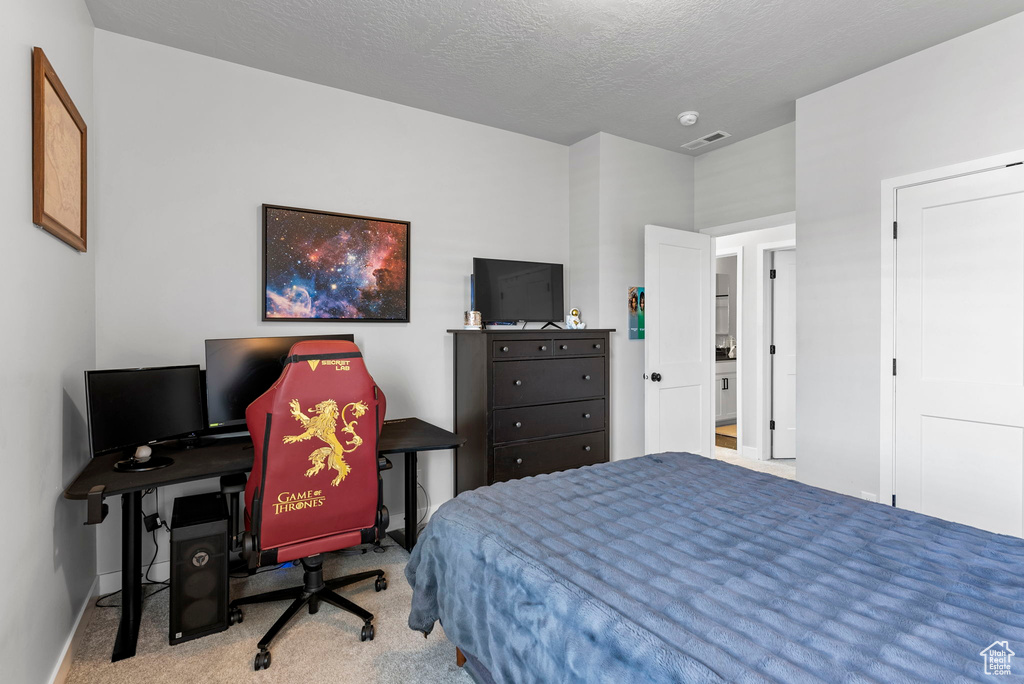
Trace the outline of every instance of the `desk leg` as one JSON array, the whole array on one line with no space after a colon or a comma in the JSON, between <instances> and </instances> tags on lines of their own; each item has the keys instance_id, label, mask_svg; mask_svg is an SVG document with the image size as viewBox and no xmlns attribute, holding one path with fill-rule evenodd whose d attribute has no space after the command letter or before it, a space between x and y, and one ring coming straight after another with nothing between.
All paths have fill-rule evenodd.
<instances>
[{"instance_id":1,"label":"desk leg","mask_svg":"<svg viewBox=\"0 0 1024 684\"><path fill-rule=\"evenodd\" d=\"M121 617L111 661L114 662L135 656L142 609L141 510L142 491L122 494L122 568Z\"/></svg>"},{"instance_id":2,"label":"desk leg","mask_svg":"<svg viewBox=\"0 0 1024 684\"><path fill-rule=\"evenodd\" d=\"M402 547L411 552L416 542L417 512L417 452L405 452L405 520L404 531L391 532L390 536Z\"/></svg>"}]
</instances>

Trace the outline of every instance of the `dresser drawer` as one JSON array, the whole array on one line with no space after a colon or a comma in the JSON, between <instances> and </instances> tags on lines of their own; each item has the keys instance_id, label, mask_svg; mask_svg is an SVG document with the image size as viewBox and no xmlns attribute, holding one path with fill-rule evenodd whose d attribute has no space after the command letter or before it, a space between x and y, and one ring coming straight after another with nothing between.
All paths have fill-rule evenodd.
<instances>
[{"instance_id":1,"label":"dresser drawer","mask_svg":"<svg viewBox=\"0 0 1024 684\"><path fill-rule=\"evenodd\" d=\"M607 457L605 448L606 436L604 431L556 438L494 448L494 481L502 481L553 472L606 461Z\"/></svg>"},{"instance_id":2,"label":"dresser drawer","mask_svg":"<svg viewBox=\"0 0 1024 684\"><path fill-rule=\"evenodd\" d=\"M601 357L588 358L495 362L493 368L493 403L495 407L557 402L603 396L605 392L605 359Z\"/></svg>"},{"instance_id":3,"label":"dresser drawer","mask_svg":"<svg viewBox=\"0 0 1024 684\"><path fill-rule=\"evenodd\" d=\"M604 338L584 338L582 339L557 339L553 340L554 352L555 356L577 355L604 355L606 344Z\"/></svg>"},{"instance_id":4,"label":"dresser drawer","mask_svg":"<svg viewBox=\"0 0 1024 684\"><path fill-rule=\"evenodd\" d=\"M494 411L494 442L504 442L605 429L605 399L588 401L541 406L503 409Z\"/></svg>"},{"instance_id":5,"label":"dresser drawer","mask_svg":"<svg viewBox=\"0 0 1024 684\"><path fill-rule=\"evenodd\" d=\"M533 339L531 340L509 340L492 342L492 355L495 360L507 358L535 358L552 357L552 339Z\"/></svg>"}]
</instances>

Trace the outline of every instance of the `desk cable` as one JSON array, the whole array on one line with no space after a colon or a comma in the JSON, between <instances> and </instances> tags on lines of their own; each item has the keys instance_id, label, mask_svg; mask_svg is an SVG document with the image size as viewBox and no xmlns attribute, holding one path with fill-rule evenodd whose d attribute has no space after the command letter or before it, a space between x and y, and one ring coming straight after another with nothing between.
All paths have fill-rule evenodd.
<instances>
[{"instance_id":1,"label":"desk cable","mask_svg":"<svg viewBox=\"0 0 1024 684\"><path fill-rule=\"evenodd\" d=\"M158 518L159 522L158 527L154 527L151 532L154 545L154 553L145 571L143 587L144 591L146 586L151 586L160 585L160 588L143 596L143 601L162 591L166 590L170 585L170 581L154 581L149 576L151 570L155 562L159 550L159 546L156 533L158 528L163 527L170 534L170 529L164 520ZM95 606L101 608L119 608L122 604L104 604L103 601L122 592L120 589L100 596L96 601ZM142 499L144 500L147 495L156 492L155 488L143 491ZM156 503L157 514L159 514L159 496L157 491L156 496ZM139 511L143 518L145 518L144 512Z\"/></svg>"}]
</instances>

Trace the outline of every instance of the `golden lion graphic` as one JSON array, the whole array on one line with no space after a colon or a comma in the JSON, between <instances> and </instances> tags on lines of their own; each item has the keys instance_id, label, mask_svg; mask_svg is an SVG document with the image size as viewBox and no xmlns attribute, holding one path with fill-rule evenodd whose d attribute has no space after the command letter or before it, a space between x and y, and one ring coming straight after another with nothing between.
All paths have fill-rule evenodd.
<instances>
[{"instance_id":1,"label":"golden lion graphic","mask_svg":"<svg viewBox=\"0 0 1024 684\"><path fill-rule=\"evenodd\" d=\"M328 445L314 451L308 458L314 465L306 471L305 475L310 478L325 468L325 462L338 473L331 484L337 486L344 480L351 470L350 466L344 459L344 454L352 452L364 442L355 432L356 418L363 416L369 408L361 401L347 404L339 413L344 425L340 430L352 436L343 446L335 434L339 411L336 401L329 399L318 403L310 412L314 411L317 415L311 418L304 415L297 400L293 399L290 403L292 416L301 423L305 430L302 434L294 436L284 436L283 443L288 444L309 440L314 436ZM345 413L350 410L353 416L351 420L345 422Z\"/></svg>"}]
</instances>

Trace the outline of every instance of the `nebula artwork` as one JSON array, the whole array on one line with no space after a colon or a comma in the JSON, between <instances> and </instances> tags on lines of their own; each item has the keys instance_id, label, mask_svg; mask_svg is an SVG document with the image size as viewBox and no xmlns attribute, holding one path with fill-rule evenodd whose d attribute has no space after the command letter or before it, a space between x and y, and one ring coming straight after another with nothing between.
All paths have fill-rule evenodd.
<instances>
[{"instance_id":1,"label":"nebula artwork","mask_svg":"<svg viewBox=\"0 0 1024 684\"><path fill-rule=\"evenodd\" d=\"M409 322L409 223L405 222L267 205L263 205L265 302L263 320L370 321Z\"/></svg>"}]
</instances>

